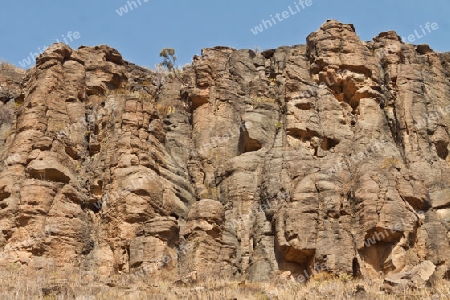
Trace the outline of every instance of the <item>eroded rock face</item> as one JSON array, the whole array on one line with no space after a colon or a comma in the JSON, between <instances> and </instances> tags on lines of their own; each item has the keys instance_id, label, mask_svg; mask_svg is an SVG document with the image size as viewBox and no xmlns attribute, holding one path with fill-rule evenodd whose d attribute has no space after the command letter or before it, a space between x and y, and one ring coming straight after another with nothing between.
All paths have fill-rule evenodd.
<instances>
[{"instance_id":1,"label":"eroded rock face","mask_svg":"<svg viewBox=\"0 0 450 300\"><path fill-rule=\"evenodd\" d=\"M7 147L6 141L11 131L11 129L14 125L16 108L23 102L23 95L21 89L21 82L25 75L25 71L7 63L5 62L0 63L0 153L4 152L4 148ZM1 171L1 164L0 169Z\"/></svg>"},{"instance_id":2,"label":"eroded rock face","mask_svg":"<svg viewBox=\"0 0 450 300\"><path fill-rule=\"evenodd\" d=\"M423 46L404 44L395 32L382 33L370 42L361 42L352 26L328 20L318 31L308 36L306 45L279 48L258 53L222 47L205 49L179 77L172 80L124 61L117 51L106 46L88 47L73 50L62 44L53 45L37 59L36 67L28 71L22 83L23 101L1 157L5 162L0 177L0 263L17 261L39 268L49 264L98 270L105 276L117 272L139 271L187 276L193 272L201 279L210 276L241 278L258 281L267 280L277 273L310 274L317 270L357 276L376 277L405 272L425 262L433 267L434 276L443 277L450 268L449 228L450 208L449 126L450 122L450 56L429 51Z\"/></svg>"}]
</instances>

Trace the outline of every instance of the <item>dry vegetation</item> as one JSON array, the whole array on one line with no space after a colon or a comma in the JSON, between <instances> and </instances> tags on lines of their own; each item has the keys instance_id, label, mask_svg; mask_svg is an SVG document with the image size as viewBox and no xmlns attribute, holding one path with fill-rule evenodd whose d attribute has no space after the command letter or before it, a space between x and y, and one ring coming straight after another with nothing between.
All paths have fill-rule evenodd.
<instances>
[{"instance_id":1,"label":"dry vegetation","mask_svg":"<svg viewBox=\"0 0 450 300\"><path fill-rule=\"evenodd\" d=\"M11 71L22 70L13 65L4 61L2 62L0 62L0 70L5 71Z\"/></svg>"},{"instance_id":2,"label":"dry vegetation","mask_svg":"<svg viewBox=\"0 0 450 300\"><path fill-rule=\"evenodd\" d=\"M178 111L182 111L185 110L184 103L178 100L163 100L158 102L155 105L155 107L158 112L160 116L163 116L174 113Z\"/></svg>"},{"instance_id":3,"label":"dry vegetation","mask_svg":"<svg viewBox=\"0 0 450 300\"><path fill-rule=\"evenodd\" d=\"M258 104L259 103L268 103L272 104L276 103L276 99L275 98L263 97L257 97L254 99L254 103Z\"/></svg>"},{"instance_id":4,"label":"dry vegetation","mask_svg":"<svg viewBox=\"0 0 450 300\"><path fill-rule=\"evenodd\" d=\"M372 280L357 280L335 279L328 277L318 277L305 284L280 280L270 283L254 283L230 281L225 281L221 278L212 276L205 281L192 283L177 283L173 280L143 276L115 275L107 278L103 278L94 274L84 275L79 272L51 269L35 271L27 271L18 265L13 264L0 268L0 299L78 299L82 300L93 299L216 299L376 299L450 299L448 282L439 282L433 287L414 289L400 289L395 293L387 294L384 290L382 281Z\"/></svg>"}]
</instances>

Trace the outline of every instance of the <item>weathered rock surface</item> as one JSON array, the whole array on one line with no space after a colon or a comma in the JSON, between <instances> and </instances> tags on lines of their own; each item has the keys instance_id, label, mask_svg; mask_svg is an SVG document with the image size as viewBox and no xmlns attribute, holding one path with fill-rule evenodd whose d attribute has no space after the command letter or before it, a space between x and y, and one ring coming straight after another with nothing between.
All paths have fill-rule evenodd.
<instances>
[{"instance_id":1,"label":"weathered rock surface","mask_svg":"<svg viewBox=\"0 0 450 300\"><path fill-rule=\"evenodd\" d=\"M352 26L329 20L317 31L308 36L306 45L278 48L259 53L222 47L205 49L175 80L126 62L117 51L107 46L71 48L56 43L38 57L36 66L26 72L19 94L23 94L23 100L0 156L4 163L0 178L0 263L17 262L39 268L49 265L95 269L105 276L115 273L142 272L186 277L193 273L199 279L215 276L264 281L279 273L289 272L293 275L310 274L320 265L321 271L373 278L403 274L426 262L436 267L431 273L437 278L445 276L450 268L449 230L450 226L450 54L424 51L424 47L402 43L396 32L382 33L369 42L361 42Z\"/></svg>"},{"instance_id":2,"label":"weathered rock surface","mask_svg":"<svg viewBox=\"0 0 450 300\"><path fill-rule=\"evenodd\" d=\"M398 273L393 274L389 274L385 279L385 283L389 286L402 286L404 287L409 285L413 288L420 286L424 286L433 274L435 270L436 266L429 261L425 261L409 270Z\"/></svg>"}]
</instances>

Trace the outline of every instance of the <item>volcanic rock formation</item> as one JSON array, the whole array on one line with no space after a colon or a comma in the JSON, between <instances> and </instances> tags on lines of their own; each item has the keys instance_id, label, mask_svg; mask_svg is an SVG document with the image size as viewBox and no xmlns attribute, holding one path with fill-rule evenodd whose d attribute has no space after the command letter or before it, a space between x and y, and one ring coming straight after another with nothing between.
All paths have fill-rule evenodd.
<instances>
[{"instance_id":1,"label":"volcanic rock formation","mask_svg":"<svg viewBox=\"0 0 450 300\"><path fill-rule=\"evenodd\" d=\"M48 266L94 269L104 275L141 272L179 276L217 276L262 281L287 271L296 276L320 271L372 278L405 274L424 264L436 278L445 277L450 267L449 231L450 227L450 53L436 53L428 47L405 44L395 32L384 32L369 42L360 41L353 26L328 20L320 29L307 37L307 44L256 52L222 47L203 49L202 55L176 76L151 71L125 61L117 51L107 46L84 47L74 50L63 44L54 44L38 57L36 65L25 73L0 73L2 103L16 101L16 115L10 124L0 124L9 133L0 144L0 158L3 162L0 178L0 264L19 262L38 269Z\"/></svg>"}]
</instances>

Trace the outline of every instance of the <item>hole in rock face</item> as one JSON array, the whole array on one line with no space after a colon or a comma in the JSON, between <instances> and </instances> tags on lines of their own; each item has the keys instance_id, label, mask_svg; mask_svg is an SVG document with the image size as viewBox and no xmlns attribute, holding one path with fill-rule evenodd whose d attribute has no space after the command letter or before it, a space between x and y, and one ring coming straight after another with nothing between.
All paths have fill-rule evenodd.
<instances>
[{"instance_id":1,"label":"hole in rock face","mask_svg":"<svg viewBox=\"0 0 450 300\"><path fill-rule=\"evenodd\" d=\"M65 149L65 153L71 157L72 159L76 160L80 159L80 156L79 156L75 147L76 146L66 146Z\"/></svg>"},{"instance_id":2,"label":"hole in rock face","mask_svg":"<svg viewBox=\"0 0 450 300\"><path fill-rule=\"evenodd\" d=\"M360 265L357 258L355 257L352 262L352 269L353 273L352 271L353 278L357 278L361 277L360 266Z\"/></svg>"},{"instance_id":3,"label":"hole in rock face","mask_svg":"<svg viewBox=\"0 0 450 300\"><path fill-rule=\"evenodd\" d=\"M450 280L450 270L447 270L444 276L444 279L449 280Z\"/></svg>"},{"instance_id":4,"label":"hole in rock face","mask_svg":"<svg viewBox=\"0 0 450 300\"><path fill-rule=\"evenodd\" d=\"M444 142L446 141L437 141L435 145L436 147L437 154L441 159L446 160L447 157L449 153L448 148L448 143Z\"/></svg>"},{"instance_id":5,"label":"hole in rock face","mask_svg":"<svg viewBox=\"0 0 450 300\"><path fill-rule=\"evenodd\" d=\"M311 103L298 103L294 105L296 106L296 107L301 110L310 110L312 108Z\"/></svg>"},{"instance_id":6,"label":"hole in rock face","mask_svg":"<svg viewBox=\"0 0 450 300\"><path fill-rule=\"evenodd\" d=\"M360 253L363 258L364 262L371 266L373 270L377 272L381 272L385 274L388 272L395 270L395 268L390 258L392 251L395 246L400 240L404 232L398 231L392 231L389 229L379 228L375 228L367 232L365 237L364 244L364 248L360 249Z\"/></svg>"},{"instance_id":7,"label":"hole in rock face","mask_svg":"<svg viewBox=\"0 0 450 300\"><path fill-rule=\"evenodd\" d=\"M0 192L0 201L1 201L9 197L10 197L11 194L8 192L7 192L3 189L1 189Z\"/></svg>"},{"instance_id":8,"label":"hole in rock face","mask_svg":"<svg viewBox=\"0 0 450 300\"><path fill-rule=\"evenodd\" d=\"M434 51L428 46L430 45L423 44L422 45L418 45L416 49L416 52L419 54L423 55L428 53L432 53Z\"/></svg>"},{"instance_id":9,"label":"hole in rock face","mask_svg":"<svg viewBox=\"0 0 450 300\"><path fill-rule=\"evenodd\" d=\"M99 128L98 124L96 124L94 125L94 129L93 133L94 135L98 135L99 133Z\"/></svg>"},{"instance_id":10,"label":"hole in rock face","mask_svg":"<svg viewBox=\"0 0 450 300\"><path fill-rule=\"evenodd\" d=\"M243 151L248 152L256 151L260 149L261 149L261 145L257 140L253 139L248 139L248 140L245 146L245 150Z\"/></svg>"},{"instance_id":11,"label":"hole in rock face","mask_svg":"<svg viewBox=\"0 0 450 300\"><path fill-rule=\"evenodd\" d=\"M247 130L241 130L241 132L239 142L239 152L242 153L257 151L261 149L262 145L255 139L250 138Z\"/></svg>"},{"instance_id":12,"label":"hole in rock face","mask_svg":"<svg viewBox=\"0 0 450 300\"><path fill-rule=\"evenodd\" d=\"M57 169L49 168L45 168L47 169L36 170L38 169L33 169L29 171L30 178L34 178L35 179L51 181L56 182L61 182L66 184L70 182L70 178L67 176L61 171Z\"/></svg>"},{"instance_id":13,"label":"hole in rock face","mask_svg":"<svg viewBox=\"0 0 450 300\"><path fill-rule=\"evenodd\" d=\"M323 150L329 150L339 144L339 141L335 139L324 137L320 145Z\"/></svg>"},{"instance_id":14,"label":"hole in rock face","mask_svg":"<svg viewBox=\"0 0 450 300\"><path fill-rule=\"evenodd\" d=\"M300 140L303 142L308 142L310 141L312 137L316 136L320 136L319 135L317 132L306 129L306 130L295 128L288 128L287 131L287 135L292 136L292 137Z\"/></svg>"},{"instance_id":15,"label":"hole in rock face","mask_svg":"<svg viewBox=\"0 0 450 300\"><path fill-rule=\"evenodd\" d=\"M289 246L284 246L282 247L276 246L276 253L278 265L279 270L286 271L290 271L292 275L296 277L300 276L304 276L306 280L318 270L314 270L314 262L315 250L311 249L297 249L293 247Z\"/></svg>"},{"instance_id":16,"label":"hole in rock face","mask_svg":"<svg viewBox=\"0 0 450 300\"><path fill-rule=\"evenodd\" d=\"M102 202L100 201L99 201L95 202L95 203L91 205L90 209L95 213L97 213L95 214L99 213L102 207Z\"/></svg>"},{"instance_id":17,"label":"hole in rock face","mask_svg":"<svg viewBox=\"0 0 450 300\"><path fill-rule=\"evenodd\" d=\"M269 50L265 50L261 52L261 54L265 59L269 59L269 58L273 57L274 53L275 55L276 49L267 49Z\"/></svg>"}]
</instances>

